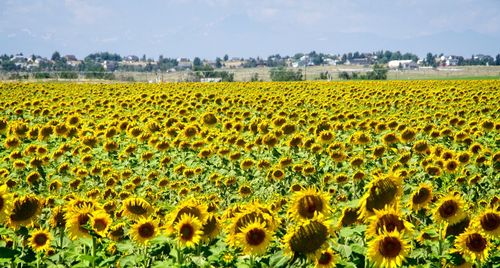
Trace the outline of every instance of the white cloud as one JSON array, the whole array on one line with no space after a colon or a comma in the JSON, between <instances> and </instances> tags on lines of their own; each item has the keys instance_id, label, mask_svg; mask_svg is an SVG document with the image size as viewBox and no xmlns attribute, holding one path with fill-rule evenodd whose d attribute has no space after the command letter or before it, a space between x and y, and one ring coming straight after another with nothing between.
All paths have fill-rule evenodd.
<instances>
[{"instance_id":1,"label":"white cloud","mask_svg":"<svg viewBox=\"0 0 500 268\"><path fill-rule=\"evenodd\" d=\"M78 0L65 0L65 6L67 10L72 14L76 23L81 24L96 24L105 19L111 13L103 7L91 4L92 1Z\"/></svg>"}]
</instances>

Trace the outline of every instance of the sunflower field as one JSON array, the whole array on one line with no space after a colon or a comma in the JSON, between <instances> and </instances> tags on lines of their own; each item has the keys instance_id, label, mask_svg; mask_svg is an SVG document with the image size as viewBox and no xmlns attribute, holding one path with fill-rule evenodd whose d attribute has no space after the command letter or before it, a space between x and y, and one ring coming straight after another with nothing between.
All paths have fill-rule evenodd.
<instances>
[{"instance_id":1,"label":"sunflower field","mask_svg":"<svg viewBox=\"0 0 500 268\"><path fill-rule=\"evenodd\" d=\"M306 82L126 84L0 83L0 267L433 267L497 267L500 262L500 120L500 80L470 81Z\"/></svg>"}]
</instances>

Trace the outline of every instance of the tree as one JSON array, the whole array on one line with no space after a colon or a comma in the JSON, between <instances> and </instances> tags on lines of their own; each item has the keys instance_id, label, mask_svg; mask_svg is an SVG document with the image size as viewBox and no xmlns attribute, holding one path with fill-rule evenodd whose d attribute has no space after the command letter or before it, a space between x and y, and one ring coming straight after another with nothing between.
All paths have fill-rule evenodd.
<instances>
[{"instance_id":1,"label":"tree","mask_svg":"<svg viewBox=\"0 0 500 268\"><path fill-rule=\"evenodd\" d=\"M217 57L215 61L215 67L217 68L221 68L222 66L222 59L219 57Z\"/></svg>"},{"instance_id":2,"label":"tree","mask_svg":"<svg viewBox=\"0 0 500 268\"><path fill-rule=\"evenodd\" d=\"M56 51L52 54L51 59L52 61L57 62L61 60L61 56L59 52L57 51Z\"/></svg>"},{"instance_id":3,"label":"tree","mask_svg":"<svg viewBox=\"0 0 500 268\"><path fill-rule=\"evenodd\" d=\"M225 60L223 61L228 61L229 59L229 57L226 53L223 58Z\"/></svg>"},{"instance_id":4,"label":"tree","mask_svg":"<svg viewBox=\"0 0 500 268\"><path fill-rule=\"evenodd\" d=\"M272 81L300 81L303 79L303 75L301 70L300 69L296 71L292 70L289 70L284 67L275 67L277 68L272 68L270 71L270 77Z\"/></svg>"},{"instance_id":5,"label":"tree","mask_svg":"<svg viewBox=\"0 0 500 268\"><path fill-rule=\"evenodd\" d=\"M426 56L426 60L425 61L428 66L434 66L436 65L435 58L432 53L428 52Z\"/></svg>"},{"instance_id":6,"label":"tree","mask_svg":"<svg viewBox=\"0 0 500 268\"><path fill-rule=\"evenodd\" d=\"M495 59L495 65L500 65L500 54L497 54L496 58Z\"/></svg>"},{"instance_id":7,"label":"tree","mask_svg":"<svg viewBox=\"0 0 500 268\"><path fill-rule=\"evenodd\" d=\"M200 58L199 57L195 57L193 61L193 66L194 68L199 67L203 66L202 65L202 62Z\"/></svg>"}]
</instances>

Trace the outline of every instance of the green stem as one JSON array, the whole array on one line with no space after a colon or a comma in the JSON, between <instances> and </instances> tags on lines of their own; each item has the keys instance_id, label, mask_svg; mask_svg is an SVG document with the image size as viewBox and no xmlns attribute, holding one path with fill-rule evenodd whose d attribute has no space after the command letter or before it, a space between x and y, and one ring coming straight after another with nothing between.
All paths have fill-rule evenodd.
<instances>
[{"instance_id":1,"label":"green stem","mask_svg":"<svg viewBox=\"0 0 500 268\"><path fill-rule=\"evenodd\" d=\"M183 255L181 249L181 247L179 246L177 246L177 260L180 265L182 265L184 261L183 259Z\"/></svg>"},{"instance_id":2,"label":"green stem","mask_svg":"<svg viewBox=\"0 0 500 268\"><path fill-rule=\"evenodd\" d=\"M63 251L63 247L64 237L63 227L60 227L59 230L59 239L60 253L64 252ZM61 254L58 254L58 264L61 264L62 260Z\"/></svg>"},{"instance_id":3,"label":"green stem","mask_svg":"<svg viewBox=\"0 0 500 268\"><path fill-rule=\"evenodd\" d=\"M96 249L96 243L97 245L96 237L94 236L92 236L92 249L91 253L92 257L92 268L95 268Z\"/></svg>"},{"instance_id":4,"label":"green stem","mask_svg":"<svg viewBox=\"0 0 500 268\"><path fill-rule=\"evenodd\" d=\"M442 234L442 223L440 223L439 226L439 230L438 234L439 238L438 243L438 248L439 258L441 258L442 254L442 241L443 243Z\"/></svg>"}]
</instances>

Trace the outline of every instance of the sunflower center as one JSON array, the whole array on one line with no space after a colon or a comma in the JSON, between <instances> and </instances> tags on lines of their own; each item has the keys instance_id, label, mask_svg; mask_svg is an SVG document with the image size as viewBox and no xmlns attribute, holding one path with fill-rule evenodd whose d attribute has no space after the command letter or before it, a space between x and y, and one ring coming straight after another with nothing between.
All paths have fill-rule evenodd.
<instances>
[{"instance_id":1,"label":"sunflower center","mask_svg":"<svg viewBox=\"0 0 500 268\"><path fill-rule=\"evenodd\" d=\"M257 246L261 244L265 239L266 235L265 230L259 228L255 228L248 231L248 233L246 235L246 240L249 245L253 246Z\"/></svg>"},{"instance_id":2,"label":"sunflower center","mask_svg":"<svg viewBox=\"0 0 500 268\"><path fill-rule=\"evenodd\" d=\"M175 217L174 223L177 223L180 219L182 215L187 214L193 215L195 217L201 220L202 220L201 217L202 216L201 212L197 207L185 206L186 207L182 207L177 214L176 219Z\"/></svg>"},{"instance_id":3,"label":"sunflower center","mask_svg":"<svg viewBox=\"0 0 500 268\"><path fill-rule=\"evenodd\" d=\"M280 170L275 170L273 174L275 178L279 178L283 176L283 172Z\"/></svg>"},{"instance_id":4,"label":"sunflower center","mask_svg":"<svg viewBox=\"0 0 500 268\"><path fill-rule=\"evenodd\" d=\"M127 210L134 214L138 215L142 215L147 213L147 208L144 207L140 205L129 205L128 207L127 205Z\"/></svg>"},{"instance_id":5,"label":"sunflower center","mask_svg":"<svg viewBox=\"0 0 500 268\"><path fill-rule=\"evenodd\" d=\"M216 230L217 226L217 221L216 217L210 217L207 221L202 227L203 235L209 235L214 231Z\"/></svg>"},{"instance_id":6,"label":"sunflower center","mask_svg":"<svg viewBox=\"0 0 500 268\"><path fill-rule=\"evenodd\" d=\"M320 222L314 221L310 223L301 227L296 232L289 241L291 249L295 252L299 252L305 254L313 253L320 248L326 242L328 234L328 230L326 226Z\"/></svg>"},{"instance_id":7,"label":"sunflower center","mask_svg":"<svg viewBox=\"0 0 500 268\"><path fill-rule=\"evenodd\" d=\"M88 231L85 227L85 226L90 219L89 214L87 213L83 214L80 214L78 217L79 230L82 232L87 233Z\"/></svg>"},{"instance_id":8,"label":"sunflower center","mask_svg":"<svg viewBox=\"0 0 500 268\"><path fill-rule=\"evenodd\" d=\"M153 236L154 234L154 227L152 224L148 223L144 223L138 228L138 232L141 237L144 238L149 238Z\"/></svg>"},{"instance_id":9,"label":"sunflower center","mask_svg":"<svg viewBox=\"0 0 500 268\"><path fill-rule=\"evenodd\" d=\"M358 212L359 211L355 208L347 208L344 212L342 216L341 222L343 226L347 226L352 224L356 222L359 215Z\"/></svg>"},{"instance_id":10,"label":"sunflower center","mask_svg":"<svg viewBox=\"0 0 500 268\"><path fill-rule=\"evenodd\" d=\"M396 215L392 214L386 214L381 217L378 222L377 227L377 232L385 227L386 230L390 232L394 231L396 229L399 231L405 229L403 221Z\"/></svg>"},{"instance_id":11,"label":"sunflower center","mask_svg":"<svg viewBox=\"0 0 500 268\"><path fill-rule=\"evenodd\" d=\"M323 208L323 203L320 197L318 196L312 195L308 195L299 200L299 213L302 217L307 218L313 218L316 211L321 212L322 212Z\"/></svg>"},{"instance_id":12,"label":"sunflower center","mask_svg":"<svg viewBox=\"0 0 500 268\"><path fill-rule=\"evenodd\" d=\"M414 204L421 204L427 201L428 197L430 196L430 192L429 189L425 188L421 188L413 195L412 200Z\"/></svg>"},{"instance_id":13,"label":"sunflower center","mask_svg":"<svg viewBox=\"0 0 500 268\"><path fill-rule=\"evenodd\" d=\"M394 237L385 237L384 239L379 242L379 253L383 256L389 258L394 258L399 255L399 254L402 249L402 245L398 238Z\"/></svg>"},{"instance_id":14,"label":"sunflower center","mask_svg":"<svg viewBox=\"0 0 500 268\"><path fill-rule=\"evenodd\" d=\"M180 229L180 235L182 240L190 241L193 237L195 232L193 226L189 224L183 224Z\"/></svg>"},{"instance_id":15,"label":"sunflower center","mask_svg":"<svg viewBox=\"0 0 500 268\"><path fill-rule=\"evenodd\" d=\"M458 205L455 201L451 200L447 200L440 206L438 210L441 217L446 218L452 217L457 211L458 209Z\"/></svg>"},{"instance_id":16,"label":"sunflower center","mask_svg":"<svg viewBox=\"0 0 500 268\"><path fill-rule=\"evenodd\" d=\"M377 182L370 190L370 194L367 199L366 205L367 211L373 212L373 209L383 209L387 205L393 202L396 197L397 193L397 185L389 179L385 179Z\"/></svg>"},{"instance_id":17,"label":"sunflower center","mask_svg":"<svg viewBox=\"0 0 500 268\"><path fill-rule=\"evenodd\" d=\"M33 198L28 198L18 203L17 201L15 205L14 204L14 208L11 215L10 214L10 219L15 222L18 222L28 220L35 215L38 209L39 204L37 199Z\"/></svg>"},{"instance_id":18,"label":"sunflower center","mask_svg":"<svg viewBox=\"0 0 500 268\"><path fill-rule=\"evenodd\" d=\"M0 211L3 211L4 205L5 202L3 197L1 195L0 198Z\"/></svg>"},{"instance_id":19,"label":"sunflower center","mask_svg":"<svg viewBox=\"0 0 500 268\"><path fill-rule=\"evenodd\" d=\"M333 259L333 255L332 254L328 252L325 252L321 254L318 260L318 264L322 265L326 265L330 263Z\"/></svg>"},{"instance_id":20,"label":"sunflower center","mask_svg":"<svg viewBox=\"0 0 500 268\"><path fill-rule=\"evenodd\" d=\"M488 213L481 217L480 222L484 230L489 231L493 231L497 229L499 227L500 223L500 217L498 214L494 213Z\"/></svg>"},{"instance_id":21,"label":"sunflower center","mask_svg":"<svg viewBox=\"0 0 500 268\"><path fill-rule=\"evenodd\" d=\"M41 234L37 234L34 238L34 241L37 246L44 246L48 240L48 236L46 234L42 233Z\"/></svg>"},{"instance_id":22,"label":"sunflower center","mask_svg":"<svg viewBox=\"0 0 500 268\"><path fill-rule=\"evenodd\" d=\"M107 224L107 223L105 219L97 219L96 221L95 219L94 225L94 229L97 231L102 231L106 228Z\"/></svg>"},{"instance_id":23,"label":"sunflower center","mask_svg":"<svg viewBox=\"0 0 500 268\"><path fill-rule=\"evenodd\" d=\"M486 249L487 243L487 242L485 238L481 235L477 233L472 233L474 234L469 235L466 240L466 245L469 250L476 252L481 252Z\"/></svg>"},{"instance_id":24,"label":"sunflower center","mask_svg":"<svg viewBox=\"0 0 500 268\"><path fill-rule=\"evenodd\" d=\"M118 228L114 230L113 230L110 232L111 236L116 237L122 237L124 234L124 229L120 227L121 228Z\"/></svg>"}]
</instances>

